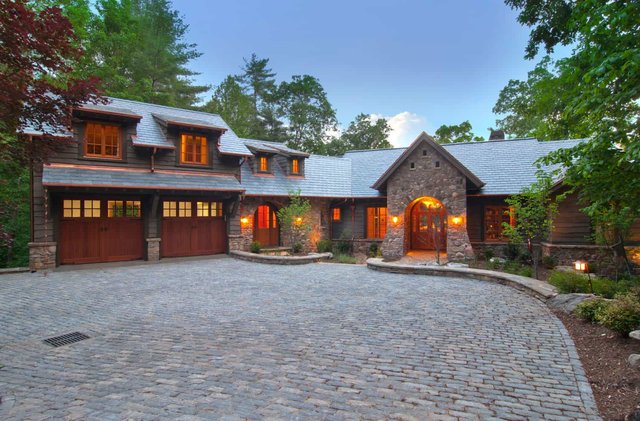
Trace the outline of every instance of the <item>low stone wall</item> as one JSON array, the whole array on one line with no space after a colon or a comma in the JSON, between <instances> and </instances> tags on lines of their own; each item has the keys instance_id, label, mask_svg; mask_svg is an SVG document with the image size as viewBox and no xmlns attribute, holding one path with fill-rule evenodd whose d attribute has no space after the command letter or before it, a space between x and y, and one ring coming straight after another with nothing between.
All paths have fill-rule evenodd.
<instances>
[{"instance_id":1,"label":"low stone wall","mask_svg":"<svg viewBox=\"0 0 640 421\"><path fill-rule=\"evenodd\" d=\"M347 242L351 244L352 253L356 254L360 253L361 254L369 255L370 248L372 244L377 244L379 248L382 246L383 240L367 239L331 239L332 243L334 246L334 251L337 243Z\"/></svg>"},{"instance_id":2,"label":"low stone wall","mask_svg":"<svg viewBox=\"0 0 640 421\"><path fill-rule=\"evenodd\" d=\"M472 246L477 258L484 259L485 251L490 250L492 251L495 257L500 257L504 258L505 256L504 251L507 244L502 242L491 243L483 242L477 243L473 242Z\"/></svg>"},{"instance_id":3,"label":"low stone wall","mask_svg":"<svg viewBox=\"0 0 640 421\"><path fill-rule=\"evenodd\" d=\"M280 265L299 265L319 262L331 259L333 254L329 253L320 253L303 256L279 256L259 254L235 250L230 252L230 256L242 260L260 263Z\"/></svg>"},{"instance_id":4,"label":"low stone wall","mask_svg":"<svg viewBox=\"0 0 640 421\"><path fill-rule=\"evenodd\" d=\"M542 256L551 256L559 266L573 266L575 261L580 260L587 261L597 274L610 275L615 273L615 265L613 253L608 247L597 245L566 245L547 243L542 243Z\"/></svg>"},{"instance_id":5,"label":"low stone wall","mask_svg":"<svg viewBox=\"0 0 640 421\"><path fill-rule=\"evenodd\" d=\"M29 251L29 267L31 271L35 271L53 269L56 267L56 260L57 242L32 242L28 243Z\"/></svg>"}]
</instances>

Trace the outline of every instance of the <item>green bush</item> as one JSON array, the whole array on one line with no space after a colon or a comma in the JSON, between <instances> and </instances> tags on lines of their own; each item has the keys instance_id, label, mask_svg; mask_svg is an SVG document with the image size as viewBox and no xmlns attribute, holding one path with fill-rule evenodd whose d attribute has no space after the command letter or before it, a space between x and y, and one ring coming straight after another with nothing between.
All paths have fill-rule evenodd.
<instances>
[{"instance_id":1,"label":"green bush","mask_svg":"<svg viewBox=\"0 0 640 421\"><path fill-rule=\"evenodd\" d=\"M295 253L296 254L301 252L303 247L301 243L299 242L297 242L293 244L292 249L293 253Z\"/></svg>"},{"instance_id":2,"label":"green bush","mask_svg":"<svg viewBox=\"0 0 640 421\"><path fill-rule=\"evenodd\" d=\"M262 247L261 246L260 242L256 241L253 241L250 246L250 251L253 253L260 253Z\"/></svg>"},{"instance_id":3,"label":"green bush","mask_svg":"<svg viewBox=\"0 0 640 421\"><path fill-rule=\"evenodd\" d=\"M531 267L512 261L507 261L504 265L503 270L508 273L524 276L531 277L533 272Z\"/></svg>"},{"instance_id":4,"label":"green bush","mask_svg":"<svg viewBox=\"0 0 640 421\"><path fill-rule=\"evenodd\" d=\"M379 243L371 243L369 247L369 257L378 257L380 254L380 248L378 244Z\"/></svg>"},{"instance_id":5,"label":"green bush","mask_svg":"<svg viewBox=\"0 0 640 421\"><path fill-rule=\"evenodd\" d=\"M487 263L487 267L491 270L496 270L501 269L502 265L499 261L495 260L489 260Z\"/></svg>"},{"instance_id":6,"label":"green bush","mask_svg":"<svg viewBox=\"0 0 640 421\"><path fill-rule=\"evenodd\" d=\"M485 262L486 261L489 262L495 255L494 251L491 249L485 249L483 253Z\"/></svg>"},{"instance_id":7,"label":"green bush","mask_svg":"<svg viewBox=\"0 0 640 421\"><path fill-rule=\"evenodd\" d=\"M597 314L597 321L602 325L626 337L628 333L640 327L640 301L635 293L630 292L628 293L619 295Z\"/></svg>"},{"instance_id":8,"label":"green bush","mask_svg":"<svg viewBox=\"0 0 640 421\"><path fill-rule=\"evenodd\" d=\"M594 300L589 300L579 303L576 307L574 311L575 315L581 319L586 320L592 323L598 322L600 316L604 310L609 304L609 302L603 299L596 299Z\"/></svg>"},{"instance_id":9,"label":"green bush","mask_svg":"<svg viewBox=\"0 0 640 421\"><path fill-rule=\"evenodd\" d=\"M589 285L587 277L581 274L554 270L551 273L549 277L549 283L557 288L560 293L589 293Z\"/></svg>"},{"instance_id":10,"label":"green bush","mask_svg":"<svg viewBox=\"0 0 640 421\"><path fill-rule=\"evenodd\" d=\"M505 258L508 260L517 260L521 253L521 249L520 245L512 243L508 243L505 247L504 252Z\"/></svg>"},{"instance_id":11,"label":"green bush","mask_svg":"<svg viewBox=\"0 0 640 421\"><path fill-rule=\"evenodd\" d=\"M355 264L357 262L355 258L355 257L349 255L343 254L338 254L334 256L334 259L339 263L351 264Z\"/></svg>"},{"instance_id":12,"label":"green bush","mask_svg":"<svg viewBox=\"0 0 640 421\"><path fill-rule=\"evenodd\" d=\"M318 253L332 252L332 241L327 239L323 240L321 240L316 243Z\"/></svg>"},{"instance_id":13,"label":"green bush","mask_svg":"<svg viewBox=\"0 0 640 421\"><path fill-rule=\"evenodd\" d=\"M556 264L556 262L554 258L550 256L543 256L542 259L542 264L545 268L550 269L551 269L555 268Z\"/></svg>"}]
</instances>

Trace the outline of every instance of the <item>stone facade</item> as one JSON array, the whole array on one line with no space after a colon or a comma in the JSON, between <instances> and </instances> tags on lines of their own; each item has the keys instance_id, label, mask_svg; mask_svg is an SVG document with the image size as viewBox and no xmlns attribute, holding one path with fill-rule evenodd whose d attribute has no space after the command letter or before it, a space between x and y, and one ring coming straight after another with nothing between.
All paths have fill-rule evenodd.
<instances>
[{"instance_id":1,"label":"stone facade","mask_svg":"<svg viewBox=\"0 0 640 421\"><path fill-rule=\"evenodd\" d=\"M383 243L382 250L383 257L388 260L395 260L400 258L409 251L410 229L410 214L412 205L417 202L419 198L428 197L437 199L445 208L448 216L447 231L447 257L449 261L469 259L473 257L473 250L467 233L466 200L466 177L430 144L425 141L420 143L387 180L386 186L387 192L388 223L386 236ZM452 223L453 217L458 217L458 225ZM393 216L398 218L397 224L393 222Z\"/></svg>"},{"instance_id":2,"label":"stone facade","mask_svg":"<svg viewBox=\"0 0 640 421\"><path fill-rule=\"evenodd\" d=\"M553 257L557 265L564 266L573 266L575 261L579 260L583 260L589 263L596 273L608 276L614 276L616 272L616 265L612 250L606 246L596 245L570 245L546 243L542 243L542 256L549 256ZM640 265L640 247L636 246L625 247L629 261L637 266Z\"/></svg>"},{"instance_id":3,"label":"stone facade","mask_svg":"<svg viewBox=\"0 0 640 421\"><path fill-rule=\"evenodd\" d=\"M161 238L146 238L147 246L147 261L158 261L160 258L160 248Z\"/></svg>"},{"instance_id":4,"label":"stone facade","mask_svg":"<svg viewBox=\"0 0 640 421\"><path fill-rule=\"evenodd\" d=\"M278 209L282 208L288 204L288 198L282 197L266 197L246 197L240 204L237 214L232 218L230 222L233 226L231 230L232 234L229 235L229 249L233 250L248 251L253 240L255 213L259 205L269 204ZM309 217L311 221L312 227L307 239L303 244L303 252L316 252L316 244L320 239L328 238L329 224L329 199L309 198L312 207ZM290 239L280 230L280 245L286 247L291 247ZM246 219L245 223L241 222Z\"/></svg>"},{"instance_id":5,"label":"stone facade","mask_svg":"<svg viewBox=\"0 0 640 421\"><path fill-rule=\"evenodd\" d=\"M57 242L32 242L28 244L29 250L29 266L31 271L35 271L53 269L56 267L56 260Z\"/></svg>"}]
</instances>

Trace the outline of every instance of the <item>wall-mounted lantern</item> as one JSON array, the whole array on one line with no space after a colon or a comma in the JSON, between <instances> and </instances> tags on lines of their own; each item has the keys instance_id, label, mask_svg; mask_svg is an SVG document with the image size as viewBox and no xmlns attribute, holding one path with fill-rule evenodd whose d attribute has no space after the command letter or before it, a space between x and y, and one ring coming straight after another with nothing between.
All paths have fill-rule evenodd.
<instances>
[{"instance_id":1,"label":"wall-mounted lantern","mask_svg":"<svg viewBox=\"0 0 640 421\"><path fill-rule=\"evenodd\" d=\"M463 221L463 217L459 216L452 216L450 219L450 221L451 225L455 226L459 226L462 225Z\"/></svg>"},{"instance_id":2,"label":"wall-mounted lantern","mask_svg":"<svg viewBox=\"0 0 640 421\"><path fill-rule=\"evenodd\" d=\"M392 219L393 224L397 224L399 220L398 216L393 216Z\"/></svg>"},{"instance_id":3,"label":"wall-mounted lantern","mask_svg":"<svg viewBox=\"0 0 640 421\"><path fill-rule=\"evenodd\" d=\"M242 226L247 226L249 223L249 218L247 217L242 217L240 220Z\"/></svg>"}]
</instances>

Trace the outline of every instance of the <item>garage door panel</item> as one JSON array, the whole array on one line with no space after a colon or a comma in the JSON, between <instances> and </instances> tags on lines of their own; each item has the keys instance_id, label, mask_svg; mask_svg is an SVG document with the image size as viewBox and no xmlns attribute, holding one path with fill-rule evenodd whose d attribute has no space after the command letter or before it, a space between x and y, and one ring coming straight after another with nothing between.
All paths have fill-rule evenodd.
<instances>
[{"instance_id":1,"label":"garage door panel","mask_svg":"<svg viewBox=\"0 0 640 421\"><path fill-rule=\"evenodd\" d=\"M166 218L162 224L162 236L161 247L162 255L168 257L188 256L192 252L191 239L192 223L191 218Z\"/></svg>"},{"instance_id":2,"label":"garage door panel","mask_svg":"<svg viewBox=\"0 0 640 421\"><path fill-rule=\"evenodd\" d=\"M186 201L164 201L163 209L161 252L163 257L191 256L213 254L226 252L227 244L226 223L222 215L222 202Z\"/></svg>"},{"instance_id":3,"label":"garage door panel","mask_svg":"<svg viewBox=\"0 0 640 421\"><path fill-rule=\"evenodd\" d=\"M60 263L65 264L92 263L101 261L100 244L99 237L101 228L98 221L83 221L65 220L60 223L59 247Z\"/></svg>"},{"instance_id":4,"label":"garage door panel","mask_svg":"<svg viewBox=\"0 0 640 421\"><path fill-rule=\"evenodd\" d=\"M134 219L130 220L126 219L119 220L113 219L107 222L102 233L104 239L103 244L105 257L108 261L131 260L142 259L144 256L144 240L142 220Z\"/></svg>"}]
</instances>

